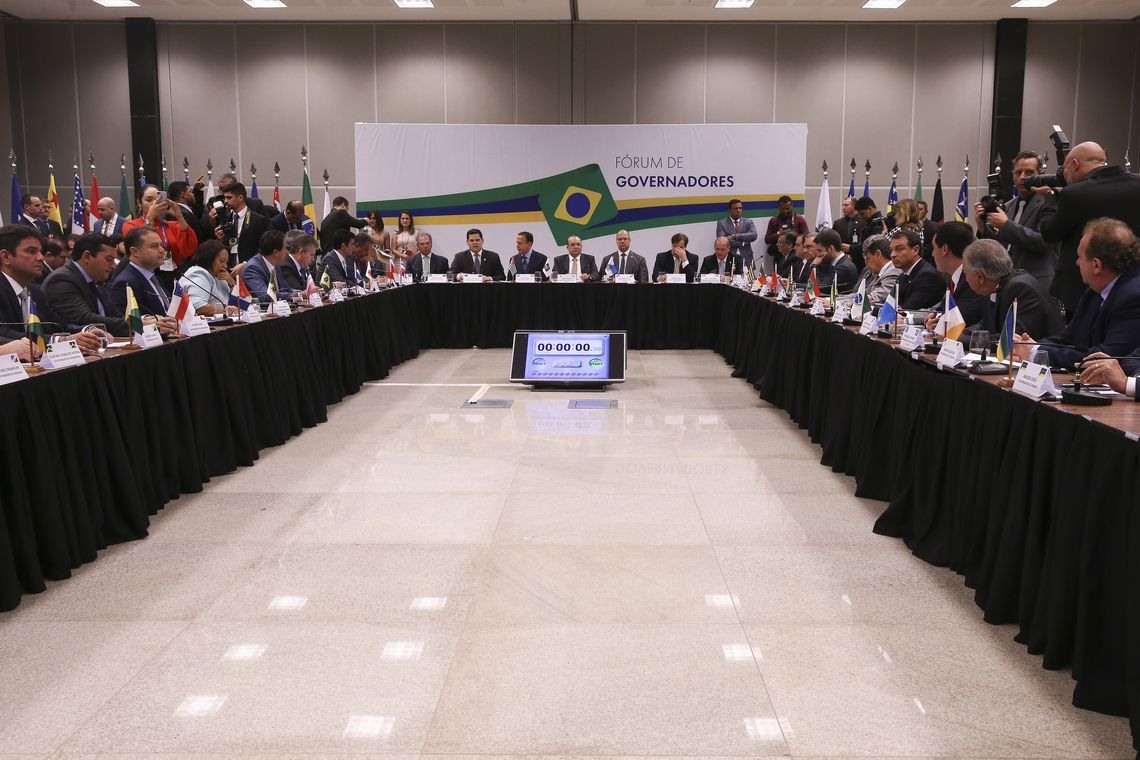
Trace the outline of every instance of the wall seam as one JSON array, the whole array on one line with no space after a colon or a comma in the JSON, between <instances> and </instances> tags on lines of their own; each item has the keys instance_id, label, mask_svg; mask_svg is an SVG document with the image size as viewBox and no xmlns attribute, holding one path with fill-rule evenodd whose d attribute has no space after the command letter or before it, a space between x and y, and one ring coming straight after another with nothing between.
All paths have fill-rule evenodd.
<instances>
[{"instance_id":1,"label":"wall seam","mask_svg":"<svg viewBox=\"0 0 1140 760\"><path fill-rule=\"evenodd\" d=\"M73 175L77 169L82 182L82 155L83 151L79 85L75 31L75 25L71 23L70 27L73 62L72 63L76 113L77 141L77 152L75 156ZM70 232L71 219L69 220L64 232ZM97 203L97 198L92 203Z\"/></svg>"},{"instance_id":2,"label":"wall seam","mask_svg":"<svg viewBox=\"0 0 1140 760\"><path fill-rule=\"evenodd\" d=\"M704 66L703 85L703 123L708 124L708 93L709 89L708 76L708 58L709 54L708 37L708 24L703 24L704 52L703 62Z\"/></svg>"},{"instance_id":3,"label":"wall seam","mask_svg":"<svg viewBox=\"0 0 1140 760\"><path fill-rule=\"evenodd\" d=\"M637 111L637 90L638 78L637 74L638 44L638 36L639 24L634 23L633 42L633 119L633 124L638 124Z\"/></svg>"},{"instance_id":4,"label":"wall seam","mask_svg":"<svg viewBox=\"0 0 1140 760\"><path fill-rule=\"evenodd\" d=\"M518 22L512 23L512 64L513 76L514 98L514 105L513 124L519 124L518 113L519 95L518 90L518 34Z\"/></svg>"},{"instance_id":5,"label":"wall seam","mask_svg":"<svg viewBox=\"0 0 1140 760\"><path fill-rule=\"evenodd\" d=\"M443 123L448 124L447 109L448 104L447 83L447 70L448 66L447 55L447 24L442 24L442 73L443 85L442 89L443 93Z\"/></svg>"},{"instance_id":6,"label":"wall seam","mask_svg":"<svg viewBox=\"0 0 1140 760\"><path fill-rule=\"evenodd\" d=\"M310 105L309 100L309 78L307 48L307 24L302 24L302 32L303 72L305 104L305 144L308 148L311 156L311 148L309 112ZM303 163L303 172L304 170L304 161Z\"/></svg>"},{"instance_id":7,"label":"wall seam","mask_svg":"<svg viewBox=\"0 0 1140 760\"><path fill-rule=\"evenodd\" d=\"M237 130L237 168L236 172L240 180L243 170L241 121L240 112L240 88L238 58L238 48L237 25L236 23L232 25L233 53L233 58L235 93L235 119Z\"/></svg>"},{"instance_id":8,"label":"wall seam","mask_svg":"<svg viewBox=\"0 0 1140 760\"><path fill-rule=\"evenodd\" d=\"M844 45L843 68L843 92L841 100L841 133L840 156L840 166L846 171L848 166L844 163L846 154L846 147L845 143L846 133L846 112L847 90L848 62L849 25L844 23Z\"/></svg>"},{"instance_id":9,"label":"wall seam","mask_svg":"<svg viewBox=\"0 0 1140 760\"><path fill-rule=\"evenodd\" d=\"M911 169L915 162L915 143L917 104L917 70L919 59L919 26L916 22L914 29L914 42L912 68L912 97L910 143L907 166L908 187L913 188ZM900 197L910 197L910 194L902 193Z\"/></svg>"},{"instance_id":10,"label":"wall seam","mask_svg":"<svg viewBox=\"0 0 1140 760\"><path fill-rule=\"evenodd\" d=\"M374 90L374 121L379 123L379 114L378 63L377 34L377 24L373 23L371 26L372 30L372 41L373 45L372 58L373 61L372 66Z\"/></svg>"},{"instance_id":11,"label":"wall seam","mask_svg":"<svg viewBox=\"0 0 1140 760\"><path fill-rule=\"evenodd\" d=\"M772 108L772 123L776 123L777 117L778 76L778 45L779 25L774 25L773 30L773 45L772 49L773 67L773 85Z\"/></svg>"},{"instance_id":12,"label":"wall seam","mask_svg":"<svg viewBox=\"0 0 1140 760\"><path fill-rule=\"evenodd\" d=\"M167 128L172 154L176 155L177 152L174 139L173 124L174 119L173 94L173 80L171 76L169 28L164 26L166 41L164 53L166 60L165 72L167 80L166 96L168 103L168 112L170 116L169 122Z\"/></svg>"},{"instance_id":13,"label":"wall seam","mask_svg":"<svg viewBox=\"0 0 1140 760\"><path fill-rule=\"evenodd\" d=\"M1080 82L1082 68L1084 24L1078 24L1078 36L1077 57L1075 83L1073 119L1071 133L1075 139L1079 135L1078 124L1079 100L1081 87ZM1058 160L1058 169L1061 168Z\"/></svg>"},{"instance_id":14,"label":"wall seam","mask_svg":"<svg viewBox=\"0 0 1140 760\"><path fill-rule=\"evenodd\" d=\"M1137 65L1140 58L1140 23L1135 24L1134 39L1134 49L1133 72L1130 101L1128 129L1126 134L1125 151L1127 153L1132 143L1133 133L1133 127L1135 111L1137 78Z\"/></svg>"}]
</instances>

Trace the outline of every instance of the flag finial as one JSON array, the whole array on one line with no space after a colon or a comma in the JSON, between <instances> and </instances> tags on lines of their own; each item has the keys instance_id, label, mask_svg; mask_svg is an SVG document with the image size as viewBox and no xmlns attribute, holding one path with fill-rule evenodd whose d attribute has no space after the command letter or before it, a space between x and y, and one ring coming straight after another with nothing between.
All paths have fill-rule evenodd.
<instances>
[{"instance_id":1,"label":"flag finial","mask_svg":"<svg viewBox=\"0 0 1140 760\"><path fill-rule=\"evenodd\" d=\"M49 172L53 171L54 167L53 162L52 151L50 148L48 151L48 164Z\"/></svg>"},{"instance_id":2,"label":"flag finial","mask_svg":"<svg viewBox=\"0 0 1140 760\"><path fill-rule=\"evenodd\" d=\"M923 157L919 156L917 163L917 172L921 175L924 165Z\"/></svg>"},{"instance_id":3,"label":"flag finial","mask_svg":"<svg viewBox=\"0 0 1140 760\"><path fill-rule=\"evenodd\" d=\"M212 158L208 157L207 164L206 163L207 169L207 176L212 179L213 169Z\"/></svg>"},{"instance_id":4,"label":"flag finial","mask_svg":"<svg viewBox=\"0 0 1140 760\"><path fill-rule=\"evenodd\" d=\"M853 177L856 172L857 165L856 161L853 156L850 165L851 173Z\"/></svg>"},{"instance_id":5,"label":"flag finial","mask_svg":"<svg viewBox=\"0 0 1140 760\"><path fill-rule=\"evenodd\" d=\"M250 169L251 178L255 181L257 172L256 165L251 162Z\"/></svg>"},{"instance_id":6,"label":"flag finial","mask_svg":"<svg viewBox=\"0 0 1140 760\"><path fill-rule=\"evenodd\" d=\"M275 180L278 180L280 176L280 167L279 162L274 162L274 172Z\"/></svg>"},{"instance_id":7,"label":"flag finial","mask_svg":"<svg viewBox=\"0 0 1140 760\"><path fill-rule=\"evenodd\" d=\"M73 155L73 169L77 175L78 173L78 160L77 153Z\"/></svg>"},{"instance_id":8,"label":"flag finial","mask_svg":"<svg viewBox=\"0 0 1140 760\"><path fill-rule=\"evenodd\" d=\"M968 176L970 166L970 162L968 154L965 156L964 171Z\"/></svg>"},{"instance_id":9,"label":"flag finial","mask_svg":"<svg viewBox=\"0 0 1140 760\"><path fill-rule=\"evenodd\" d=\"M1124 156L1123 165L1126 171L1129 172L1131 171L1130 148L1126 148Z\"/></svg>"},{"instance_id":10,"label":"flag finial","mask_svg":"<svg viewBox=\"0 0 1140 760\"><path fill-rule=\"evenodd\" d=\"M10 149L9 155L9 159L11 164L13 174L17 174L17 166L16 155L14 149Z\"/></svg>"},{"instance_id":11,"label":"flag finial","mask_svg":"<svg viewBox=\"0 0 1140 760\"><path fill-rule=\"evenodd\" d=\"M184 172L188 173L190 168L190 163L188 157L184 156L182 164Z\"/></svg>"},{"instance_id":12,"label":"flag finial","mask_svg":"<svg viewBox=\"0 0 1140 760\"><path fill-rule=\"evenodd\" d=\"M995 173L1000 173L1002 169L1002 165L1003 163L1001 155L999 151L996 155L993 168Z\"/></svg>"},{"instance_id":13,"label":"flag finial","mask_svg":"<svg viewBox=\"0 0 1140 760\"><path fill-rule=\"evenodd\" d=\"M828 173L828 165L825 159L822 163L822 169L825 181L827 179Z\"/></svg>"},{"instance_id":14,"label":"flag finial","mask_svg":"<svg viewBox=\"0 0 1140 760\"><path fill-rule=\"evenodd\" d=\"M236 174L237 166L235 160L231 157L229 163L230 173Z\"/></svg>"},{"instance_id":15,"label":"flag finial","mask_svg":"<svg viewBox=\"0 0 1140 760\"><path fill-rule=\"evenodd\" d=\"M126 172L126 164L125 153L121 155L121 160L120 167L122 176L125 176Z\"/></svg>"},{"instance_id":16,"label":"flag finial","mask_svg":"<svg viewBox=\"0 0 1140 760\"><path fill-rule=\"evenodd\" d=\"M308 153L305 145L303 144L301 147L301 157L305 171L307 171Z\"/></svg>"},{"instance_id":17,"label":"flag finial","mask_svg":"<svg viewBox=\"0 0 1140 760\"><path fill-rule=\"evenodd\" d=\"M140 177L145 174L144 169L144 163L143 158L141 152L138 155L138 165Z\"/></svg>"},{"instance_id":18,"label":"flag finial","mask_svg":"<svg viewBox=\"0 0 1140 760\"><path fill-rule=\"evenodd\" d=\"M323 172L323 180L325 185L327 186L329 181L330 176L328 171L326 167Z\"/></svg>"},{"instance_id":19,"label":"flag finial","mask_svg":"<svg viewBox=\"0 0 1140 760\"><path fill-rule=\"evenodd\" d=\"M895 162L892 168L892 180L896 180L899 172L899 167L897 162Z\"/></svg>"},{"instance_id":20,"label":"flag finial","mask_svg":"<svg viewBox=\"0 0 1140 760\"><path fill-rule=\"evenodd\" d=\"M869 177L871 169L871 163L868 158L865 163L865 174Z\"/></svg>"},{"instance_id":21,"label":"flag finial","mask_svg":"<svg viewBox=\"0 0 1140 760\"><path fill-rule=\"evenodd\" d=\"M936 165L937 171L940 177L943 170L943 161L941 155L939 154L936 160Z\"/></svg>"},{"instance_id":22,"label":"flag finial","mask_svg":"<svg viewBox=\"0 0 1140 760\"><path fill-rule=\"evenodd\" d=\"M96 166L93 151L89 155L89 166L92 173L94 173Z\"/></svg>"},{"instance_id":23,"label":"flag finial","mask_svg":"<svg viewBox=\"0 0 1140 760\"><path fill-rule=\"evenodd\" d=\"M1041 167L1043 172L1048 166L1049 164L1049 154L1047 150L1042 154L1041 161Z\"/></svg>"}]
</instances>

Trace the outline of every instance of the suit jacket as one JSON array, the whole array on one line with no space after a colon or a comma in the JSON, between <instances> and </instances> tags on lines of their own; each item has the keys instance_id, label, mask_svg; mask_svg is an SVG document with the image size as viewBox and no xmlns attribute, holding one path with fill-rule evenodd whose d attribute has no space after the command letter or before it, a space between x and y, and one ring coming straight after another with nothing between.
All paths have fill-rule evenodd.
<instances>
[{"instance_id":1,"label":"suit jacket","mask_svg":"<svg viewBox=\"0 0 1140 760\"><path fill-rule=\"evenodd\" d=\"M293 257L287 255L286 260L277 269L279 292L279 297L291 297L294 292L303 292L308 285L311 275L311 271L299 265Z\"/></svg>"},{"instance_id":2,"label":"suit jacket","mask_svg":"<svg viewBox=\"0 0 1140 760\"><path fill-rule=\"evenodd\" d=\"M626 269L625 274L633 274L637 283L645 283L649 281L648 268L644 258L631 250L626 253ZM615 266L620 266L620 252L615 251L603 258L599 268L603 276L608 276L610 271L610 261L614 262Z\"/></svg>"},{"instance_id":3,"label":"suit jacket","mask_svg":"<svg viewBox=\"0 0 1140 760\"><path fill-rule=\"evenodd\" d=\"M792 278L793 282L800 283L805 283L810 275L811 267L809 263L797 257L794 253L790 253L777 267L777 272L780 276Z\"/></svg>"},{"instance_id":4,"label":"suit jacket","mask_svg":"<svg viewBox=\"0 0 1140 760\"><path fill-rule=\"evenodd\" d=\"M525 274L536 274L541 275L546 265L547 257L543 254L532 249L529 254L528 265L525 269L520 266L521 255L517 254L511 259L518 273Z\"/></svg>"},{"instance_id":5,"label":"suit jacket","mask_svg":"<svg viewBox=\"0 0 1140 760\"><path fill-rule=\"evenodd\" d=\"M729 252L725 259L725 275L743 274L744 263L744 259L742 255ZM717 274L719 271L718 261L715 254L710 254L703 258L699 271L700 274Z\"/></svg>"},{"instance_id":6,"label":"suit jacket","mask_svg":"<svg viewBox=\"0 0 1140 760\"><path fill-rule=\"evenodd\" d=\"M99 234L105 234L107 237L122 236L122 228L124 220L122 216L116 214L113 220L113 225L108 233L103 233L105 221L100 218L90 230Z\"/></svg>"},{"instance_id":7,"label":"suit jacket","mask_svg":"<svg viewBox=\"0 0 1140 760\"><path fill-rule=\"evenodd\" d=\"M1129 355L1129 358L1121 361L1122 368L1128 376L1135 377L1140 376L1140 347ZM1140 401L1140 382L1137 382L1137 394L1134 398Z\"/></svg>"},{"instance_id":8,"label":"suit jacket","mask_svg":"<svg viewBox=\"0 0 1140 760\"><path fill-rule=\"evenodd\" d=\"M1089 354L1100 350L1110 356L1127 355L1140 346L1140 271L1134 270L1126 275L1121 275L1102 304L1101 295L1089 289L1081 296L1077 309L1067 327L1059 333L1040 341L1040 347L1049 351L1051 365L1071 368Z\"/></svg>"},{"instance_id":9,"label":"suit jacket","mask_svg":"<svg viewBox=\"0 0 1140 760\"><path fill-rule=\"evenodd\" d=\"M599 271L596 262L592 254L581 253L579 256L579 275L584 274L589 275L588 281L597 281L599 278ZM553 261L553 272L560 275L570 274L570 256L568 253L556 256Z\"/></svg>"},{"instance_id":10,"label":"suit jacket","mask_svg":"<svg viewBox=\"0 0 1140 760\"><path fill-rule=\"evenodd\" d=\"M844 254L834 265L826 262L817 267L817 278L825 293L830 289L833 279L835 282L837 292L841 294L851 293L857 286L859 275L857 268L850 256Z\"/></svg>"},{"instance_id":11,"label":"suit jacket","mask_svg":"<svg viewBox=\"0 0 1140 760\"><path fill-rule=\"evenodd\" d=\"M406 270L413 278L413 282L419 282L424 279L424 273L422 267L422 256L418 253L413 256L409 257ZM446 258L431 252L429 270L428 274L446 274L448 270L448 262Z\"/></svg>"},{"instance_id":12,"label":"suit jacket","mask_svg":"<svg viewBox=\"0 0 1140 760\"><path fill-rule=\"evenodd\" d=\"M62 267L54 271L46 280L43 287L48 301L61 323L66 324L70 330L76 331L89 324L102 324L108 332L119 337L130 336L129 325L122 316L114 312L108 302L104 300L98 287L90 287L75 261L70 261ZM99 315L99 304L103 307L103 315Z\"/></svg>"},{"instance_id":13,"label":"suit jacket","mask_svg":"<svg viewBox=\"0 0 1140 760\"><path fill-rule=\"evenodd\" d=\"M674 273L674 258L671 250L658 253L656 257L652 275L652 281L655 282L660 274L669 274ZM682 270L686 278L686 282L693 282L695 276L698 271L699 265L699 261L697 255L687 251L687 265Z\"/></svg>"},{"instance_id":14,"label":"suit jacket","mask_svg":"<svg viewBox=\"0 0 1140 760\"><path fill-rule=\"evenodd\" d=\"M343 282L350 286L360 285L360 279L357 272L355 259L351 256L345 256L345 263L342 267L338 252L333 250L327 253L322 260L321 267L321 279L327 271L332 282ZM434 258L433 260L433 272L434 270Z\"/></svg>"},{"instance_id":15,"label":"suit jacket","mask_svg":"<svg viewBox=\"0 0 1140 760\"><path fill-rule=\"evenodd\" d=\"M919 258L909 274L901 273L898 279L900 298L900 308L904 310L926 309L937 305L944 296L946 284L942 277L934 266L924 259Z\"/></svg>"},{"instance_id":16,"label":"suit jacket","mask_svg":"<svg viewBox=\"0 0 1140 760\"><path fill-rule=\"evenodd\" d=\"M0 275L0 324L0 337L2 341L17 340L26 337L27 331L22 325L24 324L23 313L19 298L13 290L6 278ZM45 335L68 331L52 308L42 289L37 284L29 284L28 289L39 320L42 324Z\"/></svg>"},{"instance_id":17,"label":"suit jacket","mask_svg":"<svg viewBox=\"0 0 1140 760\"><path fill-rule=\"evenodd\" d=\"M1090 172L1084 180L1066 187L1059 193L1047 199L1040 212L1040 230L1042 239L1047 242L1060 242L1060 251L1051 293L1062 299L1070 315L1074 313L1085 287L1077 266L1077 249L1085 223L1098 217L1110 217L1124 221L1134 233L1140 235L1140 177L1126 172L1119 166L1105 166Z\"/></svg>"},{"instance_id":18,"label":"suit jacket","mask_svg":"<svg viewBox=\"0 0 1140 760\"><path fill-rule=\"evenodd\" d=\"M269 303L268 287L271 282L270 271L275 268L259 253L247 262L239 275L249 290L252 297L256 298L261 303Z\"/></svg>"},{"instance_id":19,"label":"suit jacket","mask_svg":"<svg viewBox=\"0 0 1140 760\"><path fill-rule=\"evenodd\" d=\"M865 224L862 218L857 214L853 217L849 217L841 216L833 222L832 229L839 234L843 243L850 245L854 239L859 238Z\"/></svg>"},{"instance_id":20,"label":"suit jacket","mask_svg":"<svg viewBox=\"0 0 1140 760\"><path fill-rule=\"evenodd\" d=\"M1064 329L1065 325L1055 302L1038 279L1027 272L1016 270L1001 281L995 294L996 301L986 298L986 309L982 320L978 324L969 323L968 334L977 329L985 329L993 336L1000 336L1006 316L1014 300L1018 301L1017 321L1015 327L1017 333L1027 333L1032 336L1056 334Z\"/></svg>"},{"instance_id":21,"label":"suit jacket","mask_svg":"<svg viewBox=\"0 0 1140 760\"><path fill-rule=\"evenodd\" d=\"M860 281L866 281L865 293L868 301L873 304L882 304L894 289L901 272L894 266L893 262L887 261L876 276L869 268L865 268L860 275ZM859 287L857 281L855 289Z\"/></svg>"},{"instance_id":22,"label":"suit jacket","mask_svg":"<svg viewBox=\"0 0 1140 760\"><path fill-rule=\"evenodd\" d=\"M271 229L276 229L282 232L287 232L293 229L300 229L308 234L315 235L315 227L311 219L306 215L302 214L302 220L300 226L293 226L282 211L268 218L268 222Z\"/></svg>"},{"instance_id":23,"label":"suit jacket","mask_svg":"<svg viewBox=\"0 0 1140 760\"><path fill-rule=\"evenodd\" d=\"M504 270L498 253L484 249L480 254L481 261L480 274L491 277L495 281L502 281L506 279L506 274ZM473 253L469 250L465 250L456 254L452 259L451 270L457 274L474 274L474 268Z\"/></svg>"},{"instance_id":24,"label":"suit jacket","mask_svg":"<svg viewBox=\"0 0 1140 760\"><path fill-rule=\"evenodd\" d=\"M327 251L331 245L333 233L338 229L361 229L367 225L367 220L352 216L346 209L335 209L323 219L320 225L319 236L323 249Z\"/></svg>"},{"instance_id":25,"label":"suit jacket","mask_svg":"<svg viewBox=\"0 0 1140 760\"><path fill-rule=\"evenodd\" d=\"M742 215L739 221L739 233L733 221L729 216L717 222L716 237L727 237L731 246L730 253L749 261L753 259L752 242L758 239L758 233L754 221Z\"/></svg>"},{"instance_id":26,"label":"suit jacket","mask_svg":"<svg viewBox=\"0 0 1140 760\"><path fill-rule=\"evenodd\" d=\"M956 304L967 326L983 321L989 311L991 302L988 297L978 295L970 286L963 271L953 293Z\"/></svg>"},{"instance_id":27,"label":"suit jacket","mask_svg":"<svg viewBox=\"0 0 1140 760\"><path fill-rule=\"evenodd\" d=\"M180 208L188 226L194 231L197 241L199 245L208 240L215 239L213 229L202 223L201 218L196 214L192 208L183 204L179 204ZM121 231L122 224L120 219L119 230Z\"/></svg>"},{"instance_id":28,"label":"suit jacket","mask_svg":"<svg viewBox=\"0 0 1140 760\"><path fill-rule=\"evenodd\" d=\"M1009 219L996 235L986 230L979 233L977 237L995 239L1007 246L1015 269L1023 270L1034 276L1051 281L1055 271L1060 243L1046 243L1038 229L1041 222L1043 212L1048 204L1045 198L1033 192L1026 201L1016 197L1005 203L1003 208ZM1019 221L1014 222L1019 202L1024 205Z\"/></svg>"},{"instance_id":29,"label":"suit jacket","mask_svg":"<svg viewBox=\"0 0 1140 760\"><path fill-rule=\"evenodd\" d=\"M161 281L156 276L155 281L166 297L166 304L162 301L137 267L128 265L113 281L111 291L111 312L117 314L125 314L127 301L126 288L128 284L132 289L142 315L166 316L170 295Z\"/></svg>"},{"instance_id":30,"label":"suit jacket","mask_svg":"<svg viewBox=\"0 0 1140 760\"><path fill-rule=\"evenodd\" d=\"M258 254L261 237L269 229L267 218L251 209L247 209L245 220L238 238L238 255L239 261L248 261Z\"/></svg>"}]
</instances>

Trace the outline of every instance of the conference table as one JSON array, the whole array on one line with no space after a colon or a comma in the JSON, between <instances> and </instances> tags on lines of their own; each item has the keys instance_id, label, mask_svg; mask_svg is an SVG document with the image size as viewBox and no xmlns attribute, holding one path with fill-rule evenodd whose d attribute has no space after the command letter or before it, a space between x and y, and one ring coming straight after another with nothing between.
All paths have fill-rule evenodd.
<instances>
[{"instance_id":1,"label":"conference table","mask_svg":"<svg viewBox=\"0 0 1140 760\"><path fill-rule=\"evenodd\" d=\"M47 580L59 581L110 544L144 538L152 515L177 496L202 490L210 478L253 464L261 451L326 420L328 408L427 348L509 348L515 329L626 330L630 349L713 349L768 402L784 410L822 450L821 464L854 477L857 495L887 503L874 531L902 539L918 558L961 574L988 622L1017 624L1017 639L1049 669L1072 668L1076 706L1130 718L1135 742L1140 736L1140 480L1140 404L1122 399L1107 407L1075 407L1039 402L998 387L992 380L944 370L878 339L727 285L423 284L399 288L100 360L0 387L0 610L13 610L23 594L43 592Z\"/></svg>"}]
</instances>

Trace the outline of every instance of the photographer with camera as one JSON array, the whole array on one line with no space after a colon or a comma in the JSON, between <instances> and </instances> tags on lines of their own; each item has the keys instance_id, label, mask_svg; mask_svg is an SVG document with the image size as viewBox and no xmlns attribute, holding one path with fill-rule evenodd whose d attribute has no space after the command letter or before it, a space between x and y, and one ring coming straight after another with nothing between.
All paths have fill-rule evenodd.
<instances>
[{"instance_id":1,"label":"photographer with camera","mask_svg":"<svg viewBox=\"0 0 1140 760\"><path fill-rule=\"evenodd\" d=\"M1063 302L1069 315L1073 315L1085 289L1077 263L1077 250L1085 225L1093 219L1108 217L1123 221L1135 234L1140 232L1140 178L1117 165L1108 165L1104 149L1094 142L1085 142L1074 147L1061 163L1061 167L1056 175L1039 175L1026 182L1028 187L1047 186L1054 188L1054 194L1043 208L1040 229L1042 238L1047 242L1061 242L1060 255L1051 292Z\"/></svg>"},{"instance_id":2,"label":"photographer with camera","mask_svg":"<svg viewBox=\"0 0 1140 760\"><path fill-rule=\"evenodd\" d=\"M214 231L215 237L222 242L231 252L230 261L231 265L249 260L258 253L261 237L269 228L267 218L246 206L246 189L242 183L234 182L225 188L222 202L215 202L213 210L216 225Z\"/></svg>"},{"instance_id":3,"label":"photographer with camera","mask_svg":"<svg viewBox=\"0 0 1140 760\"><path fill-rule=\"evenodd\" d=\"M810 231L807 222L803 215L795 213L792 199L785 194L778 199L778 213L769 219L764 240L767 246L766 252L767 256L765 263L768 265L777 260L780 255L777 246L777 242L781 236L789 232L794 232L801 235L805 235Z\"/></svg>"},{"instance_id":4,"label":"photographer with camera","mask_svg":"<svg viewBox=\"0 0 1140 760\"><path fill-rule=\"evenodd\" d=\"M1041 174L1042 160L1034 151L1023 151L1013 159L1012 172L1016 194L1002 206L997 198L1001 188L992 182L990 193L974 205L978 239L994 239L1006 246L1015 270L1024 270L1038 279L1046 291L1050 290L1054 277L1058 245L1046 243L1038 229L1043 210L1048 203L1044 194L1035 192L1026 181Z\"/></svg>"}]
</instances>

